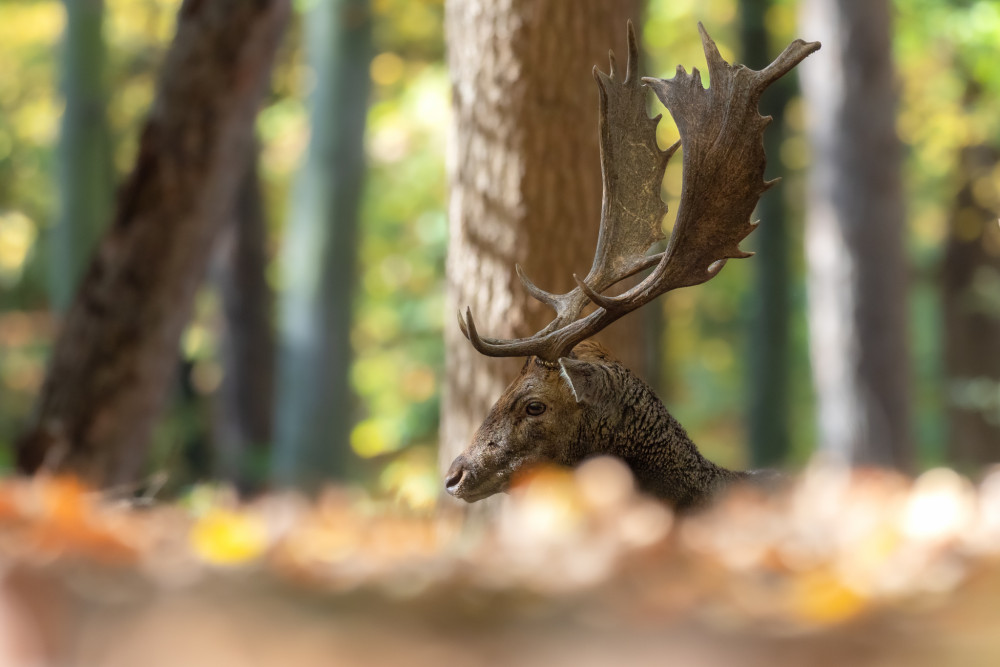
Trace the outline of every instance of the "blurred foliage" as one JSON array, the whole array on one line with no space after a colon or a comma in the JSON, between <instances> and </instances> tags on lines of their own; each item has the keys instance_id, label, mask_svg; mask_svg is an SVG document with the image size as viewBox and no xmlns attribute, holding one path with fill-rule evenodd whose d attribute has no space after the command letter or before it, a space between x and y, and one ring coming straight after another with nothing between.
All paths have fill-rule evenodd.
<instances>
[{"instance_id":1,"label":"blurred foliage","mask_svg":"<svg viewBox=\"0 0 1000 667\"><path fill-rule=\"evenodd\" d=\"M983 376L964 386L948 386L941 366L941 333L937 277L957 191L962 187L958 162L963 147L986 145L1000 148L1000 70L996 68L1000 42L1000 3L995 0L953 0L944 3L927 0L898 0L896 54L903 85L898 131L910 150L904 184L910 209L910 252L915 271L913 327L914 367L918 375L916 390L919 444L925 461L943 462L946 400L967 409L983 409L989 421L1000 421L1000 387ZM1000 218L1000 164L972 185L972 192L982 209L995 211ZM982 296L988 301L1000 300L1000 276L985 266L979 269ZM977 219L972 229L959 225L955 232L961 240L970 240L982 232ZM987 251L1000 257L1000 245L983 238Z\"/></svg>"},{"instance_id":2,"label":"blurred foliage","mask_svg":"<svg viewBox=\"0 0 1000 667\"><path fill-rule=\"evenodd\" d=\"M662 664L664 654L685 656L680 665L802 665L823 656L822 665L994 665L1000 648L996 598L1000 585L1000 473L997 469L976 485L949 469L933 469L912 480L887 472L811 467L776 493L736 487L705 511L684 515L636 492L630 471L619 459L592 459L573 471L542 466L521 476L490 524L469 532L457 512L401 511L366 493L330 487L312 501L292 492L268 494L243 503L228 490L199 485L180 502L158 503L142 497L129 504L64 477L0 481L0 592L5 618L0 630L0 665L325 665L441 665Z\"/></svg>"},{"instance_id":3,"label":"blurred foliage","mask_svg":"<svg viewBox=\"0 0 1000 667\"><path fill-rule=\"evenodd\" d=\"M444 161L449 105L444 49L442 0L376 0L376 55L370 67L374 85L366 141L370 166L363 205L352 380L359 399L351 446L366 461L370 481L418 506L436 494L435 448L443 356L441 328L453 324L442 308L444 259L447 235ZM896 51L901 79L900 134L909 146L906 179L911 223L909 241L914 266L913 333L919 438L926 465L942 458L944 426L937 292L934 274L956 185L952 177L959 148L1000 137L1000 70L995 66L1000 35L1000 5L994 0L897 0ZM44 280L48 229L54 214L53 158L61 109L56 54L65 14L57 0L5 0L0 6L0 58L17 76L0 77L0 451L5 458L43 377L44 358L56 324L49 314ZM746 360L751 262L731 262L717 280L695 290L682 290L661 301L669 324L664 330L666 401L710 457L731 465L741 465ZM107 0L108 77L113 95L108 106L118 178L129 170L136 148L137 131L151 98L157 69L172 33L178 0ZM300 25L292 24L276 70L271 93L258 121L272 248L281 243L291 181L308 141ZM218 303L207 287L182 345L185 398L157 432L157 465L176 466L188 444L210 434L208 402L220 379L217 359ZM678 63L705 69L695 22L703 21L728 59L737 51L736 0L650 0L642 33L650 74L669 75ZM814 441L802 280L797 278L794 289L792 402L788 407L797 462L809 456ZM801 104L795 101L788 112L789 136L768 175L785 174L782 194L791 206L791 221L801 221L802 171L809 163ZM767 16L775 53L797 35L795 1L779 0ZM675 205L680 189L680 159L674 159L665 179L665 196ZM978 187L996 205L999 172ZM677 132L668 118L659 126L663 145L673 142ZM792 247L801 248L801 224L792 223ZM796 276L804 275L803 258L798 250L792 264ZM590 85L589 62L580 65L580 85ZM268 278L279 292L282 279L273 272Z\"/></svg>"}]
</instances>

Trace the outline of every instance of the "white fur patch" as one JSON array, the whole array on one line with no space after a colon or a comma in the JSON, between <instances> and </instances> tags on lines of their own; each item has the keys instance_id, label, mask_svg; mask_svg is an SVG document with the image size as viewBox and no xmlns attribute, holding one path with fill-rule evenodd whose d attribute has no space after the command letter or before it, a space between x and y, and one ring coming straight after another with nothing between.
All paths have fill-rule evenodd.
<instances>
[{"instance_id":1,"label":"white fur patch","mask_svg":"<svg viewBox=\"0 0 1000 667\"><path fill-rule=\"evenodd\" d=\"M569 386L577 403L579 403L580 399L577 393L572 380L566 371L566 369L561 359L559 361L560 370L560 374L565 380Z\"/></svg>"}]
</instances>

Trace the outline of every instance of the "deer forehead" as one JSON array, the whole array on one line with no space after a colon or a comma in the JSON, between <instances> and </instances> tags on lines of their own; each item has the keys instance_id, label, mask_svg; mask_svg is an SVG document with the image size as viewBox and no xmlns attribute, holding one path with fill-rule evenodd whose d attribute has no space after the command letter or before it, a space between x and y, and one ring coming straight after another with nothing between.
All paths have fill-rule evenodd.
<instances>
[{"instance_id":1,"label":"deer forehead","mask_svg":"<svg viewBox=\"0 0 1000 667\"><path fill-rule=\"evenodd\" d=\"M524 400L534 398L553 400L559 398L566 398L569 394L570 388L558 370L546 369L532 369L526 374L521 376L511 383L499 401L497 407L501 409L512 409L519 406Z\"/></svg>"}]
</instances>

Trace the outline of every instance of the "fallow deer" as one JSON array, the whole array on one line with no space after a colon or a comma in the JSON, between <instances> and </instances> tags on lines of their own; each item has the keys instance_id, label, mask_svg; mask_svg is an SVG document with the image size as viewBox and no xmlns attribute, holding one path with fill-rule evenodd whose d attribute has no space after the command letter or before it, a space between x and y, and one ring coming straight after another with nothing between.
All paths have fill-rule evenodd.
<instances>
[{"instance_id":1,"label":"fallow deer","mask_svg":"<svg viewBox=\"0 0 1000 667\"><path fill-rule=\"evenodd\" d=\"M604 189L600 229L594 261L588 275L568 294L551 294L533 284L518 265L516 272L531 296L555 309L553 322L531 337L509 340L486 338L478 333L470 310L458 315L460 327L474 348L486 356L528 356L520 375L506 389L480 426L470 446L452 462L444 483L449 494L471 503L507 489L513 474L528 465L550 463L571 466L596 455L617 455L631 467L640 488L680 508L700 505L726 484L754 473L730 471L706 460L650 388L589 337L667 291L706 282L719 273L728 258L749 257L738 245L756 226L750 219L759 197L777 181L764 182L763 132L771 119L760 116L757 103L763 91L821 45L797 40L761 72L726 63L701 23L699 27L711 83L704 89L697 68L689 74L680 66L672 80L637 77L638 48L632 23L628 23L628 63L622 80L612 53L609 74L594 68L600 99L599 132ZM647 255L652 245L665 238L660 227L667 209L659 194L667 162L682 145L683 182L677 216L667 247L661 254ZM646 110L646 86L653 90L675 120L681 140L663 152L657 145L656 128L660 117L650 118ZM613 285L651 267L648 277L616 297L604 295ZM582 313L591 302L596 308L584 317Z\"/></svg>"}]
</instances>

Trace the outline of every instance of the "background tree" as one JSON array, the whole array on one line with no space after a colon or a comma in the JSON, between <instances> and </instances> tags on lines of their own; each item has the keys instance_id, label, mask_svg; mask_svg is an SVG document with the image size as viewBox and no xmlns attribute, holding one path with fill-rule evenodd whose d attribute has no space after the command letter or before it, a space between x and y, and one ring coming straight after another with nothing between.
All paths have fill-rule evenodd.
<instances>
[{"instance_id":1,"label":"background tree","mask_svg":"<svg viewBox=\"0 0 1000 667\"><path fill-rule=\"evenodd\" d=\"M52 300L57 310L65 312L92 251L110 215L114 179L110 151L110 140L105 109L107 86L106 52L103 34L104 0L64 0L66 19L62 49L61 78L65 104L60 135L58 160L59 212L54 226L49 267Z\"/></svg>"},{"instance_id":2,"label":"background tree","mask_svg":"<svg viewBox=\"0 0 1000 667\"><path fill-rule=\"evenodd\" d=\"M19 466L30 473L45 465L75 473L95 484L106 484L132 480L142 465L149 436L173 373L179 337L190 313L195 291L207 267L212 245L230 213L251 146L253 124L288 11L288 0L198 2L189 0L180 7L176 36L164 64L156 97L143 131L135 168L120 193L115 218L89 268L59 336L33 421L18 447Z\"/></svg>"},{"instance_id":3,"label":"background tree","mask_svg":"<svg viewBox=\"0 0 1000 667\"><path fill-rule=\"evenodd\" d=\"M315 84L309 103L311 135L306 161L299 175L282 260L285 287L281 304L281 333L273 474L276 482L314 488L329 477L344 477L350 454L349 438L352 421L352 395L350 387L352 293L355 282L358 218L364 171L364 137L370 87L369 66L372 56L371 9L368 0L342 0L313 3L305 18L307 57Z\"/></svg>"},{"instance_id":4,"label":"background tree","mask_svg":"<svg viewBox=\"0 0 1000 667\"><path fill-rule=\"evenodd\" d=\"M809 313L811 356L818 403L820 448L835 459L856 464L878 464L908 468L914 463L909 424L909 371L907 355L907 273L903 239L905 221L901 182L902 148L895 131L897 83L892 62L890 9L888 1L805 0L802 5L802 33L822 42L825 56L804 65L799 72L810 121L812 155L807 212L806 248L808 261Z\"/></svg>"},{"instance_id":5,"label":"background tree","mask_svg":"<svg viewBox=\"0 0 1000 667\"><path fill-rule=\"evenodd\" d=\"M273 322L273 296L265 275L269 260L264 202L260 180L258 149L255 145L242 177L230 221L220 240L216 266L217 283L222 303L223 326L221 349L223 377L217 398L213 432L213 445L216 475L246 488L252 485L256 476L251 468L253 463L261 459L272 437L275 349Z\"/></svg>"},{"instance_id":6,"label":"background tree","mask_svg":"<svg viewBox=\"0 0 1000 667\"><path fill-rule=\"evenodd\" d=\"M974 466L997 462L1000 458L1000 227L997 220L1000 200L1000 188L996 183L1000 151L988 145L968 146L962 150L956 179L960 188L953 207L942 269L942 283L944 334L944 357L946 369L948 400L949 447L952 460L964 466Z\"/></svg>"},{"instance_id":7,"label":"background tree","mask_svg":"<svg viewBox=\"0 0 1000 667\"><path fill-rule=\"evenodd\" d=\"M551 321L552 313L527 295L513 269L518 263L539 287L563 293L574 287L572 274L585 275L590 268L597 237L602 191L597 131L597 92L589 71L594 64L606 67L608 48L624 55L626 19L639 20L640 2L527 0L499 3L477 0L446 1L446 24L453 95L453 125L449 160L450 200L450 234L447 266L446 375L442 410L440 464L445 468L467 443L478 424L523 360L487 358L477 353L464 338L453 318L458 308L471 307L483 334L507 338L529 335ZM642 327L638 318L620 321L607 337L617 355L637 371Z\"/></svg>"},{"instance_id":8,"label":"background tree","mask_svg":"<svg viewBox=\"0 0 1000 667\"><path fill-rule=\"evenodd\" d=\"M755 214L762 223L749 241L758 256L754 264L755 279L750 337L748 387L748 432L752 465L757 467L781 465L786 462L790 449L789 424L790 286L788 217L784 203L786 194L784 189L773 189L762 196ZM757 70L767 66L780 48L771 42L767 28L768 12L775 6L770 0L740 0L740 26L743 55L741 62ZM766 177L770 179L782 175L781 147L785 137L785 110L796 84L794 76L788 76L773 84L760 103L761 114L774 118L764 137L768 166Z\"/></svg>"}]
</instances>

